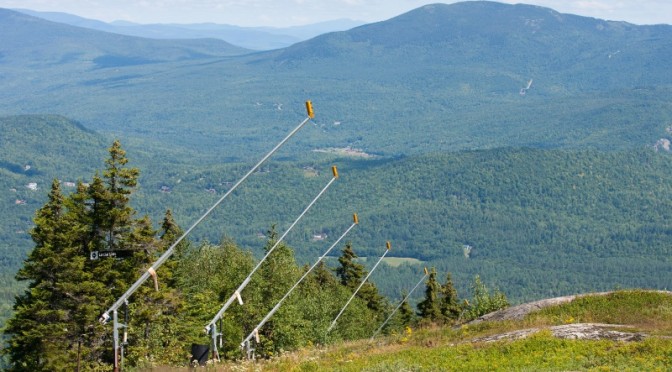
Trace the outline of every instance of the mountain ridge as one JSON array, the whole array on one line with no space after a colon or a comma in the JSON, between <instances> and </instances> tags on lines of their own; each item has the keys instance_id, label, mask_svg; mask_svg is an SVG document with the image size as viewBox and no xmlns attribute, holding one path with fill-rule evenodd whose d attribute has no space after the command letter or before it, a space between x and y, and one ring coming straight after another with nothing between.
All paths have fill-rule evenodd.
<instances>
[{"instance_id":1,"label":"mountain ridge","mask_svg":"<svg viewBox=\"0 0 672 372\"><path fill-rule=\"evenodd\" d=\"M14 9L22 13L52 21L108 32L131 36L161 39L187 39L214 38L223 40L234 45L253 50L266 50L283 48L295 43L308 39L323 33L343 30L358 26L365 23L348 19L333 20L300 26L283 27L279 28L267 27L244 27L226 24L206 23L183 24L171 23L142 24L120 21L114 21L109 23L60 12L43 12L24 9Z\"/></svg>"},{"instance_id":2,"label":"mountain ridge","mask_svg":"<svg viewBox=\"0 0 672 372\"><path fill-rule=\"evenodd\" d=\"M0 48L2 66L12 68L3 77L5 83L0 89L0 114L51 112L73 118L98 131L167 142L188 151L212 154L213 158L245 157L264 150L269 143L255 133L267 133L264 123L288 123L298 119L305 99L314 100L321 131L306 131L309 136L293 149L311 150L329 147L354 147L369 153L394 156L423 150L446 151L504 146L560 147L587 146L606 148L638 147L653 144L665 136L672 94L672 78L664 61L672 52L672 26L640 26L557 13L547 8L484 2L428 5L383 22L327 34L278 50L245 54L213 53L207 41L195 46L190 40L161 49L143 39L126 39L112 48L101 42L118 36L82 33L80 42L72 38L62 39L62 47L31 48L33 40L5 33L13 48ZM59 33L52 22L30 30L42 45ZM281 125L275 124L273 136L282 136ZM57 89L68 101L52 94ZM23 76L33 77L28 85Z\"/></svg>"},{"instance_id":3,"label":"mountain ridge","mask_svg":"<svg viewBox=\"0 0 672 372\"><path fill-rule=\"evenodd\" d=\"M0 8L0 31L4 36L0 51L3 57L2 62L7 63L13 60L17 63L27 61L34 67L61 64L89 63L96 58L111 56L127 59L131 62L136 59L136 64L172 61L208 57L219 57L246 53L250 51L219 40L197 40L193 41L155 40L125 36L58 23Z\"/></svg>"}]
</instances>

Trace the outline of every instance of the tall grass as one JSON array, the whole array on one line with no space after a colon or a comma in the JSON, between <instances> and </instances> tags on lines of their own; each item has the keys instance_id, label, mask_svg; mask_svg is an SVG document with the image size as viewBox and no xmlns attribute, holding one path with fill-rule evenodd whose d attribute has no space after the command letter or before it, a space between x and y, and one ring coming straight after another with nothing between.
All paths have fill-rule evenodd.
<instances>
[{"instance_id":1,"label":"tall grass","mask_svg":"<svg viewBox=\"0 0 672 372\"><path fill-rule=\"evenodd\" d=\"M205 369L221 371L261 370L268 371L513 371L672 371L672 308L672 295L667 293L639 291L618 291L611 294L582 297L570 303L544 309L529 315L521 321L485 322L476 325L451 328L430 327L379 339L374 343L364 340L322 347L314 346L270 360L254 362L227 363ZM642 341L634 342L575 340L555 338L549 330L543 330L524 339L492 342L472 342L475 338L519 329L534 328L562 324L588 322L626 325L653 335Z\"/></svg>"},{"instance_id":2,"label":"tall grass","mask_svg":"<svg viewBox=\"0 0 672 372\"><path fill-rule=\"evenodd\" d=\"M529 315L525 320L528 324L535 324L554 325L572 323L601 323L630 325L652 334L672 336L672 295L660 292L638 290L636 291L619 291L604 295L591 296L579 298L569 303L547 308Z\"/></svg>"}]
</instances>

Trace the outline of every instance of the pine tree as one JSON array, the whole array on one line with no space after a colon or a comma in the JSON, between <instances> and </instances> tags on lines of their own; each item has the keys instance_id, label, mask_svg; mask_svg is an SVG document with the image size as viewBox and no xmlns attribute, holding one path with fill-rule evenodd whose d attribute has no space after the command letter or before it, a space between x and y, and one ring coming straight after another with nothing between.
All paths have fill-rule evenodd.
<instances>
[{"instance_id":1,"label":"pine tree","mask_svg":"<svg viewBox=\"0 0 672 372\"><path fill-rule=\"evenodd\" d=\"M413 309L408 301L404 300L401 305L399 311L399 317L401 325L406 327L411 326L415 323L416 315ZM407 297L407 293L402 293L403 298Z\"/></svg>"},{"instance_id":2,"label":"pine tree","mask_svg":"<svg viewBox=\"0 0 672 372\"><path fill-rule=\"evenodd\" d=\"M366 274L364 266L354 261L358 257L354 251L350 242L348 242L343 250L341 255L338 260L340 265L336 271L342 285L347 287L354 291L359 285Z\"/></svg>"},{"instance_id":3,"label":"pine tree","mask_svg":"<svg viewBox=\"0 0 672 372\"><path fill-rule=\"evenodd\" d=\"M72 231L81 231L76 226L77 222L65 209L66 201L61 193L58 181L54 179L47 204L36 212L35 227L30 233L36 245L22 268L17 274L17 279L30 282L25 293L17 297L14 308L15 312L4 331L9 337L9 345L3 352L9 355L12 370L72 370L78 365L95 365L96 352L87 346L95 344L101 329L95 322L95 316L99 311L96 301L98 293L104 289L84 268L87 259L71 234Z\"/></svg>"},{"instance_id":4,"label":"pine tree","mask_svg":"<svg viewBox=\"0 0 672 372\"><path fill-rule=\"evenodd\" d=\"M429 273L429 277L426 283L425 298L418 305L418 314L425 322L443 322L443 317L440 306L441 287L437 280L437 274L434 267Z\"/></svg>"},{"instance_id":5,"label":"pine tree","mask_svg":"<svg viewBox=\"0 0 672 372\"><path fill-rule=\"evenodd\" d=\"M440 307L441 313L444 319L449 322L453 322L457 321L461 314L462 310L458 297L457 290L454 288L451 275L449 272L446 277L445 283L441 286L441 290Z\"/></svg>"},{"instance_id":6,"label":"pine tree","mask_svg":"<svg viewBox=\"0 0 672 372\"><path fill-rule=\"evenodd\" d=\"M363 265L354 261L358 257L355 253L350 242L348 242L342 252L342 254L339 258L340 267L336 269L337 274L340 279L341 284L354 291L359 287L363 279L368 273ZM361 286L356 296L365 301L368 308L377 313L381 313L385 308L386 304L383 297L379 294L376 285L368 281Z\"/></svg>"}]
</instances>

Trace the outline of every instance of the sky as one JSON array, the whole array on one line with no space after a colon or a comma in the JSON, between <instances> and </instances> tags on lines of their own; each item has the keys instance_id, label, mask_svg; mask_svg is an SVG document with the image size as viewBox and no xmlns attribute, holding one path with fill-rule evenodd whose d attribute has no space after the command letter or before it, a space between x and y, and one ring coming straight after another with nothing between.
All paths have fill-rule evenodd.
<instances>
[{"instance_id":1,"label":"sky","mask_svg":"<svg viewBox=\"0 0 672 372\"><path fill-rule=\"evenodd\" d=\"M251 27L255 26L282 27L302 25L344 18L367 22L382 21L430 3L453 3L457 1L417 0L0 0L0 8L15 8L68 13L83 17L109 22L119 20L145 24L152 23L217 23ZM672 0L498 0L504 3L527 3L551 8L557 11L610 20L626 21L637 24L672 24Z\"/></svg>"}]
</instances>

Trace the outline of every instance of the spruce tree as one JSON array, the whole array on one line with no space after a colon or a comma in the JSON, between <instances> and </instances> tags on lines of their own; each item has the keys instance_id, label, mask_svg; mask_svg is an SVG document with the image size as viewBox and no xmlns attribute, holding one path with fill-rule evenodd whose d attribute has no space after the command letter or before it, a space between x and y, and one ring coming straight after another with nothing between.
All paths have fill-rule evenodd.
<instances>
[{"instance_id":1,"label":"spruce tree","mask_svg":"<svg viewBox=\"0 0 672 372\"><path fill-rule=\"evenodd\" d=\"M424 321L437 323L443 321L443 317L440 306L441 287L437 279L437 274L434 267L429 273L429 277L426 283L426 287L424 300L418 303L418 314Z\"/></svg>"},{"instance_id":2,"label":"spruce tree","mask_svg":"<svg viewBox=\"0 0 672 372\"><path fill-rule=\"evenodd\" d=\"M120 248L123 243L123 238L129 234L133 223L133 217L136 211L129 206L130 196L137 185L137 180L139 176L139 169L126 167L128 160L126 157L126 152L122 149L119 141L115 140L109 150L109 157L105 162L106 168L103 174L106 185L107 206L109 207L105 214L106 219L105 224L108 242L110 249Z\"/></svg>"},{"instance_id":3,"label":"spruce tree","mask_svg":"<svg viewBox=\"0 0 672 372\"><path fill-rule=\"evenodd\" d=\"M130 196L137 183L138 169L125 167L127 160L119 142L115 140L102 177L96 174L89 186L79 181L76 191L68 197L62 195L58 181L53 182L48 202L35 214L35 227L30 233L36 245L16 277L29 282L27 291L16 299L14 316L5 330L9 346L4 350L15 370L68 370L101 368L112 360L111 341L111 330L96 321L100 315L153 261L165 247L158 239L149 218L134 219L135 212L129 205ZM180 302L178 292L167 287L158 293L152 284L140 289L136 296L137 301L131 305L135 313L128 330L133 336L131 346L139 350L141 345L161 345L165 348L171 342L165 336L174 331L166 326L159 331L154 330L160 312L178 314ZM134 256L126 259L103 258L95 259L95 252L107 251L134 251ZM141 354L130 351L128 364L137 364L140 357L152 357L147 353ZM157 354L167 355L160 347L153 347ZM133 332L144 333L144 339Z\"/></svg>"},{"instance_id":4,"label":"spruce tree","mask_svg":"<svg viewBox=\"0 0 672 372\"><path fill-rule=\"evenodd\" d=\"M401 305L399 309L399 318L401 325L406 327L411 326L415 323L416 315L408 300L404 300ZM402 293L403 298L407 297L407 293Z\"/></svg>"},{"instance_id":5,"label":"spruce tree","mask_svg":"<svg viewBox=\"0 0 672 372\"><path fill-rule=\"evenodd\" d=\"M324 260L321 260L315 268L312 273L312 279L319 287L321 289L333 288L338 283L338 279L334 275L333 271L325 264Z\"/></svg>"},{"instance_id":6,"label":"spruce tree","mask_svg":"<svg viewBox=\"0 0 672 372\"><path fill-rule=\"evenodd\" d=\"M451 275L449 272L446 277L446 281L441 287L440 309L444 319L449 322L453 322L457 321L461 314L462 310L458 297L457 290L454 288Z\"/></svg>"},{"instance_id":7,"label":"spruce tree","mask_svg":"<svg viewBox=\"0 0 672 372\"><path fill-rule=\"evenodd\" d=\"M349 288L354 291L359 285L366 274L364 266L354 261L358 257L352 248L352 244L348 242L343 250L341 255L338 259L340 265L337 269L336 272L341 284Z\"/></svg>"},{"instance_id":8,"label":"spruce tree","mask_svg":"<svg viewBox=\"0 0 672 372\"><path fill-rule=\"evenodd\" d=\"M348 242L343 250L341 255L338 260L340 264L336 271L337 274L340 279L341 284L353 291L359 287L363 279L368 273L362 264L355 262L355 260L358 256L355 253L350 242ZM361 286L356 296L365 301L368 308L377 313L381 313L385 308L386 304L383 297L379 294L376 285L368 281Z\"/></svg>"},{"instance_id":9,"label":"spruce tree","mask_svg":"<svg viewBox=\"0 0 672 372\"><path fill-rule=\"evenodd\" d=\"M186 240L182 240L175 248L172 255L161 267L163 281L164 281L171 287L177 287L177 283L175 277L175 271L176 271L180 261L184 256L189 247L189 242ZM162 253L170 247L177 239L183 235L183 231L173 218L172 212L169 208L165 213L159 233L159 238L162 245Z\"/></svg>"},{"instance_id":10,"label":"spruce tree","mask_svg":"<svg viewBox=\"0 0 672 372\"><path fill-rule=\"evenodd\" d=\"M47 204L36 212L35 225L31 232L35 247L16 276L18 280L29 281L28 288L24 294L17 296L14 308L15 312L4 331L9 338L8 347L2 351L10 356L11 370L31 370L35 371L50 370L73 370L79 366L83 367L97 365L98 352L94 348L100 335L100 327L94 319L99 312L96 300L99 293L105 289L84 268L87 259L73 237L72 231L82 231L76 226L78 222L66 210L66 200L61 193L58 181L54 179Z\"/></svg>"}]
</instances>

